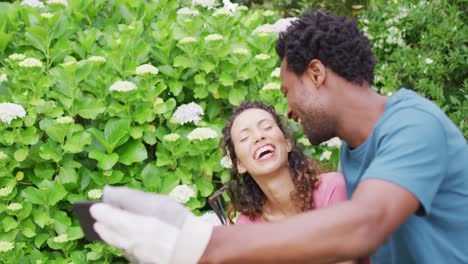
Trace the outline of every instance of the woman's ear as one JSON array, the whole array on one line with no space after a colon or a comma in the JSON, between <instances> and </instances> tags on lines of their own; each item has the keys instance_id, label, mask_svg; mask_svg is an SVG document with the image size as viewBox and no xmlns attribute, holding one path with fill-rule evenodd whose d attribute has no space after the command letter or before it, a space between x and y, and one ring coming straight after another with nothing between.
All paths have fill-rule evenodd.
<instances>
[{"instance_id":1,"label":"woman's ear","mask_svg":"<svg viewBox=\"0 0 468 264\"><path fill-rule=\"evenodd\" d=\"M246 168L241 164L239 160L237 162L237 169L240 174L244 174L246 172Z\"/></svg>"},{"instance_id":2,"label":"woman's ear","mask_svg":"<svg viewBox=\"0 0 468 264\"><path fill-rule=\"evenodd\" d=\"M287 149L288 153L292 151L292 144L289 138L286 138Z\"/></svg>"}]
</instances>

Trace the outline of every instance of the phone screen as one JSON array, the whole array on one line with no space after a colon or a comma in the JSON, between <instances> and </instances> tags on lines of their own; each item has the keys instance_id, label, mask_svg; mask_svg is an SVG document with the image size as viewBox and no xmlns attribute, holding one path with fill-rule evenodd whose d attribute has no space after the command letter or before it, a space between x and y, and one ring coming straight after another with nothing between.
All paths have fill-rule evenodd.
<instances>
[{"instance_id":1,"label":"phone screen","mask_svg":"<svg viewBox=\"0 0 468 264\"><path fill-rule=\"evenodd\" d=\"M73 209L76 214L85 236L85 239L89 241L89 242L98 241L103 241L95 231L93 227L95 220L91 215L89 209L92 204L96 203L98 202L86 201L77 201L73 203Z\"/></svg>"}]
</instances>

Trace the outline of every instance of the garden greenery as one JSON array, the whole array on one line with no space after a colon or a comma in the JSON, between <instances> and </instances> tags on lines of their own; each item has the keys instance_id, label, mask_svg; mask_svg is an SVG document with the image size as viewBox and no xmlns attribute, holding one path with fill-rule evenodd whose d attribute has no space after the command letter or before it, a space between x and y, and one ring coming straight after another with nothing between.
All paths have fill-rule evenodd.
<instances>
[{"instance_id":1,"label":"garden greenery","mask_svg":"<svg viewBox=\"0 0 468 264\"><path fill-rule=\"evenodd\" d=\"M102 243L87 243L71 207L75 200L100 200L104 184L123 185L157 193L168 194L200 215L207 209L206 198L228 181L230 160L222 156L218 144L223 126L233 107L245 99L258 100L274 105L284 115L288 106L280 91L279 64L274 48L278 30L282 30L289 20L279 20L279 16L271 10L250 10L243 6L226 8L220 3L207 0L182 1L86 0L25 0L12 3L0 3L0 198L0 263L113 263L126 262L119 251ZM425 17L432 22L431 8L416 7L413 12L391 23L398 31L389 28L388 20L398 12L399 5L385 7L386 16L370 12L361 22L372 36L382 69L386 64L386 71L378 70L378 90L383 93L395 91L400 84L416 87L440 104L446 104L454 121L466 131L466 115L461 107L466 103L466 91L461 88L445 93L447 78L455 87L462 73L446 72L447 68L459 69L467 64L462 49L448 44L441 49L431 42L442 43L442 29L457 27L451 34L454 44L464 44L460 31L466 31L458 19L457 10L447 10L446 28L438 23L433 25L438 34L417 37L412 34L428 28L418 19ZM336 167L340 142L332 141L318 147L312 147L294 124L299 140L310 156ZM418 57L414 48L419 48Z\"/></svg>"}]
</instances>

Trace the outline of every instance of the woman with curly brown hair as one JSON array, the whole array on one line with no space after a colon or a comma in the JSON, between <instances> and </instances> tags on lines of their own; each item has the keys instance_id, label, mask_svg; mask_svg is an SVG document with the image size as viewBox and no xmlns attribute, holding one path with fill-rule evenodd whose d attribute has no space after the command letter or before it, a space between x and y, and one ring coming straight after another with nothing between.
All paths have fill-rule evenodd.
<instances>
[{"instance_id":1,"label":"woman with curly brown hair","mask_svg":"<svg viewBox=\"0 0 468 264\"><path fill-rule=\"evenodd\" d=\"M231 183L228 190L232 207L228 215L229 221L233 222L236 212L242 213L235 223L240 224L274 221L306 211L329 206L335 203L346 200L346 190L343 175L339 173L321 173L322 171L315 161L307 157L295 147L293 139L283 122L282 118L276 113L274 108L257 101L251 102L245 101L235 109L229 121L223 129L223 138L221 144L225 154L231 158L233 165L231 171Z\"/></svg>"}]
</instances>

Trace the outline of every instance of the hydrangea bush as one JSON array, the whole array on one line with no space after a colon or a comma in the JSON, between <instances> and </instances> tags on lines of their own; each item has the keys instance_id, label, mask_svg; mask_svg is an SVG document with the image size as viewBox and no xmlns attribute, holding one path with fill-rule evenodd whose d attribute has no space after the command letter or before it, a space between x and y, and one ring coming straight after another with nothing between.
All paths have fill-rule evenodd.
<instances>
[{"instance_id":1,"label":"hydrangea bush","mask_svg":"<svg viewBox=\"0 0 468 264\"><path fill-rule=\"evenodd\" d=\"M461 1L377 1L368 10L359 13L360 26L371 40L379 63L376 68L376 82L374 86L382 93L390 95L400 87L406 87L414 90L432 100L439 105L462 131L468 138L468 113L467 44L468 27L466 25L466 4Z\"/></svg>"},{"instance_id":2,"label":"hydrangea bush","mask_svg":"<svg viewBox=\"0 0 468 264\"><path fill-rule=\"evenodd\" d=\"M273 11L253 10L224 1L160 1L50 0L25 0L12 3L0 3L0 219L0 263L114 263L125 262L120 252L102 243L87 243L70 205L76 200L100 200L104 184L124 185L152 192L167 194L189 207L199 216L207 210L206 198L227 182L230 160L222 155L218 146L222 128L232 109L245 99L257 99L276 106L279 112L285 114L287 105L280 91L279 64L274 48L278 31L283 30L291 19L281 20ZM316 149L308 146L308 151L317 158L336 160L337 148L325 146ZM308 144L301 135L299 141Z\"/></svg>"}]
</instances>

